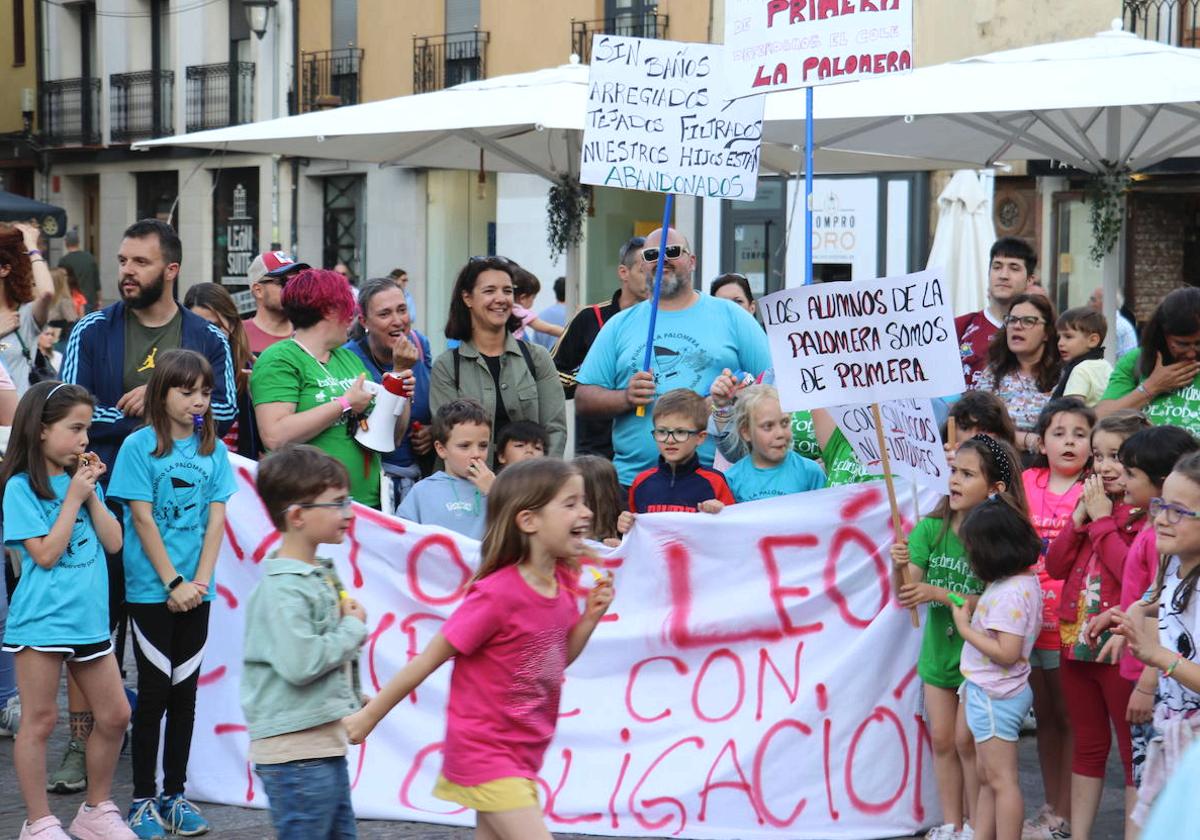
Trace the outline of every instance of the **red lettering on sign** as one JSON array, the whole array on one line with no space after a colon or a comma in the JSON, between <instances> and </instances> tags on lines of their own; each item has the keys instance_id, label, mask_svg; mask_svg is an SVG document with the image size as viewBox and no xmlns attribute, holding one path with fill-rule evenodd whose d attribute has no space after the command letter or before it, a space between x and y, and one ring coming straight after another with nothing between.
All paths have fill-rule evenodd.
<instances>
[{"instance_id":1,"label":"red lettering on sign","mask_svg":"<svg viewBox=\"0 0 1200 840\"><path fill-rule=\"evenodd\" d=\"M829 814L834 821L840 820L840 814L834 803L832 791L832 774L830 764L830 746L832 723L827 717L823 722L823 754L824 778Z\"/></svg>"},{"instance_id":2,"label":"red lettering on sign","mask_svg":"<svg viewBox=\"0 0 1200 840\"><path fill-rule=\"evenodd\" d=\"M369 677L376 694L381 690L381 685L377 675L375 664L375 650L378 638L394 624L396 618L394 613L388 612L382 616L376 628L370 635L368 639L368 665Z\"/></svg>"},{"instance_id":3,"label":"red lettering on sign","mask_svg":"<svg viewBox=\"0 0 1200 840\"><path fill-rule=\"evenodd\" d=\"M463 560L455 540L447 535L439 534L431 534L419 540L409 553L406 563L407 579L411 591L416 598L424 603L434 606L444 606L455 602L463 596L473 576L473 572ZM421 589L419 570L419 562L426 551L436 546L441 548L448 554L450 562L457 567L461 575L461 581L452 592L445 596L430 595Z\"/></svg>"},{"instance_id":4,"label":"red lettering on sign","mask_svg":"<svg viewBox=\"0 0 1200 840\"><path fill-rule=\"evenodd\" d=\"M640 804L647 809L663 805L673 805L677 813L668 813L658 820L651 821L638 811L635 802L640 789L657 766L678 748L686 744L692 744L703 750L704 740L693 735L682 739L671 745L653 761L631 791L628 802L629 811L642 828L652 831L656 831L668 825L675 815L680 819L680 826L673 834L681 833L687 824L687 811L682 802L672 797L659 797L645 800Z\"/></svg>"},{"instance_id":5,"label":"red lettering on sign","mask_svg":"<svg viewBox=\"0 0 1200 840\"><path fill-rule=\"evenodd\" d=\"M461 813L469 809L461 807L448 811L434 811L416 806L409 798L410 790L413 782L419 774L425 760L429 755L440 752L443 746L443 742L435 742L423 748L414 756L413 761L401 784L399 791L399 801L406 807L428 813L449 815Z\"/></svg>"},{"instance_id":6,"label":"red lettering on sign","mask_svg":"<svg viewBox=\"0 0 1200 840\"><path fill-rule=\"evenodd\" d=\"M772 659L766 648L759 648L759 662L757 683L758 697L755 717L756 721L763 719L764 685L766 669L769 666L782 686L790 704L794 704L799 694L800 686L800 660L804 642L798 642L795 648L794 658L793 677L790 685Z\"/></svg>"},{"instance_id":7,"label":"red lettering on sign","mask_svg":"<svg viewBox=\"0 0 1200 840\"><path fill-rule=\"evenodd\" d=\"M610 816L610 824L613 829L619 828L619 821L615 807L618 794L623 783L629 766L631 761L631 753L625 751L616 783L613 789L608 802L608 808ZM629 738L629 733L627 729L622 729L622 735L623 741L628 742Z\"/></svg>"},{"instance_id":8,"label":"red lettering on sign","mask_svg":"<svg viewBox=\"0 0 1200 840\"><path fill-rule=\"evenodd\" d=\"M804 633L819 632L824 626L819 622L798 627L793 624L784 601L785 596L806 597L811 593L807 587L786 587L782 585L779 565L774 552L779 548L811 548L819 544L816 535L805 534L785 537L766 537L759 541L759 548L770 584L771 600L786 636L799 635Z\"/></svg>"},{"instance_id":9,"label":"red lettering on sign","mask_svg":"<svg viewBox=\"0 0 1200 840\"><path fill-rule=\"evenodd\" d=\"M227 517L224 522L224 528L227 539L232 550L239 561L244 561L244 551L241 546L231 525Z\"/></svg>"},{"instance_id":10,"label":"red lettering on sign","mask_svg":"<svg viewBox=\"0 0 1200 840\"><path fill-rule=\"evenodd\" d=\"M431 620L442 624L443 620L441 616L428 613L413 613L408 616L400 623L399 628L407 637L406 661L410 661L416 657L419 651L415 627L416 621ZM414 706L418 701L418 693L415 688L409 695L408 699Z\"/></svg>"},{"instance_id":11,"label":"red lettering on sign","mask_svg":"<svg viewBox=\"0 0 1200 840\"><path fill-rule=\"evenodd\" d=\"M731 738L724 745L711 766L700 793L700 808L697 820L704 822L706 813L709 793L714 790L724 788L738 791L745 794L755 812L757 820L760 825L765 822L753 788L747 779L739 761L735 742ZM722 758L727 752L730 753L734 771L738 781L725 781L713 782L713 777L717 770Z\"/></svg>"},{"instance_id":12,"label":"red lettering on sign","mask_svg":"<svg viewBox=\"0 0 1200 840\"><path fill-rule=\"evenodd\" d=\"M572 817L567 817L557 814L554 810L556 798L562 790L570 771L572 760L572 753L570 749L564 748L562 754L564 765L557 785L552 791L546 786L547 793L544 811L546 817L559 824L574 824L596 822L602 819L603 815L598 812L583 814Z\"/></svg>"},{"instance_id":13,"label":"red lettering on sign","mask_svg":"<svg viewBox=\"0 0 1200 840\"><path fill-rule=\"evenodd\" d=\"M763 781L765 757L770 744L779 732L785 729L793 729L806 736L811 734L811 728L802 722L792 719L783 719L774 724L763 737L759 744L754 757L752 776L754 788L757 792L759 807L758 811L770 825L779 828L789 827L803 811L807 803L807 798L801 798L794 809L786 819L779 818L770 810L765 801Z\"/></svg>"},{"instance_id":14,"label":"red lettering on sign","mask_svg":"<svg viewBox=\"0 0 1200 840\"><path fill-rule=\"evenodd\" d=\"M232 591L221 584L217 584L216 588L216 592L226 603L229 609L237 609L239 603L236 597Z\"/></svg>"},{"instance_id":15,"label":"red lettering on sign","mask_svg":"<svg viewBox=\"0 0 1200 840\"><path fill-rule=\"evenodd\" d=\"M691 702L693 710L697 717L704 721L711 723L717 723L730 719L741 707L744 700L745 690L745 670L739 657L730 650L724 648L713 652L706 657L700 669L693 687ZM719 658L732 661L737 676L736 681L736 698L727 713L719 716L710 716L701 710L699 703L699 695L704 678L710 667Z\"/></svg>"},{"instance_id":16,"label":"red lettering on sign","mask_svg":"<svg viewBox=\"0 0 1200 840\"><path fill-rule=\"evenodd\" d=\"M214 734L218 735L247 732L247 727L243 724L222 723L214 725ZM246 763L247 781L247 789L245 797L245 802L252 802L254 799L254 779L251 765L248 760Z\"/></svg>"},{"instance_id":17,"label":"red lettering on sign","mask_svg":"<svg viewBox=\"0 0 1200 840\"><path fill-rule=\"evenodd\" d=\"M893 695L895 699L899 700L902 696L907 687L917 674L916 666L913 666L893 691Z\"/></svg>"},{"instance_id":18,"label":"red lettering on sign","mask_svg":"<svg viewBox=\"0 0 1200 840\"><path fill-rule=\"evenodd\" d=\"M198 678L197 682L198 686L203 686L212 684L217 682L225 676L227 670L225 665L221 665L206 674L201 674Z\"/></svg>"},{"instance_id":19,"label":"red lettering on sign","mask_svg":"<svg viewBox=\"0 0 1200 840\"><path fill-rule=\"evenodd\" d=\"M866 628L887 605L891 597L891 591L888 567L874 542L862 531L851 526L842 526L835 534L830 546L824 570L825 592L837 607L844 621L853 627ZM860 618L850 611L848 603L839 586L837 578L837 566L843 547L848 543L854 543L869 555L874 565L880 590L880 601L875 613L866 619Z\"/></svg>"},{"instance_id":20,"label":"red lettering on sign","mask_svg":"<svg viewBox=\"0 0 1200 840\"><path fill-rule=\"evenodd\" d=\"M636 663L630 670L626 686L625 697L626 709L630 716L642 723L652 723L670 716L672 714L671 709L667 707L657 715L650 717L639 714L633 707L632 694L634 684L642 668L653 662L660 661L670 662L679 675L685 675L688 671L687 665L680 659L670 656L654 656Z\"/></svg>"},{"instance_id":21,"label":"red lettering on sign","mask_svg":"<svg viewBox=\"0 0 1200 840\"><path fill-rule=\"evenodd\" d=\"M909 749L901 721L897 715L889 709L880 706L859 725L851 739L844 766L844 781L847 794L853 806L863 814L874 815L885 813L898 801L907 787L910 765ZM858 796L854 788L853 773L854 757L862 735L871 724L886 719L893 724L898 734L903 756L903 768L895 793L881 802L874 803L865 801Z\"/></svg>"}]
</instances>

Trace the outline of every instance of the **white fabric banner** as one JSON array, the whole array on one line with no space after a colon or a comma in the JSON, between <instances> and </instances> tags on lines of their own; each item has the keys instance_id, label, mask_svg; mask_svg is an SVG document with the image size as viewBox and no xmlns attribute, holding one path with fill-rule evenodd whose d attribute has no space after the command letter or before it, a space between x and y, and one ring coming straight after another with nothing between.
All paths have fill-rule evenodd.
<instances>
[{"instance_id":1,"label":"white fabric banner","mask_svg":"<svg viewBox=\"0 0 1200 840\"><path fill-rule=\"evenodd\" d=\"M615 574L616 601L582 656L567 672L556 738L546 753L540 787L550 830L616 836L658 835L697 838L874 838L905 835L939 821L928 732L917 711L920 684L914 673L920 636L890 596L887 554L891 536L883 485L877 482L734 506L719 514L643 515L625 543L600 561ZM363 690L372 693L425 645L462 596L477 558L477 542L356 507L358 515L345 545L328 547L349 591L366 605L371 632L362 654ZM247 762L248 742L238 697L245 603L261 572L261 560L279 542L252 487L252 463L234 456L240 489L228 506L228 529L217 571L218 591L199 691L188 795L200 800L265 808L265 794ZM470 825L474 816L430 795L440 764L450 666L446 665L395 710L361 748L351 746L348 758L358 816Z\"/></svg>"}]
</instances>

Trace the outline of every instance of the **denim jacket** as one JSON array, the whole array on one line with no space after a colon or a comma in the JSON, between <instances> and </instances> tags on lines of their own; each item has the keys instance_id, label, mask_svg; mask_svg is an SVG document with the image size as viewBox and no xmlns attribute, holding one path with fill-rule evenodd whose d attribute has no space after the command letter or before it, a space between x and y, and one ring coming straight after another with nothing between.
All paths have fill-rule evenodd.
<instances>
[{"instance_id":1,"label":"denim jacket","mask_svg":"<svg viewBox=\"0 0 1200 840\"><path fill-rule=\"evenodd\" d=\"M318 558L319 566L288 558L272 557L264 562L264 577L249 598L246 615L243 676L239 693L251 740L310 729L341 718L361 708L362 696L358 670L359 648L368 635L366 625L357 618L341 615L339 602L342 585L328 559Z\"/></svg>"}]
</instances>

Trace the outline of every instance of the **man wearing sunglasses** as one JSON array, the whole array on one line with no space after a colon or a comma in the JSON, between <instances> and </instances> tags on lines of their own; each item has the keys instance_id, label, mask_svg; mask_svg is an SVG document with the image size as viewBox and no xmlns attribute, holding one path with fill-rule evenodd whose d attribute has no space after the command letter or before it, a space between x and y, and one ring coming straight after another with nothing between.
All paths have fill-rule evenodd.
<instances>
[{"instance_id":1,"label":"man wearing sunglasses","mask_svg":"<svg viewBox=\"0 0 1200 840\"><path fill-rule=\"evenodd\" d=\"M258 255L252 262L247 273L247 279L258 310L252 318L243 321L252 354L256 357L273 344L291 336L293 328L282 308L281 300L282 290L289 277L302 270L309 268L307 264L296 262L292 256L282 251L270 251Z\"/></svg>"},{"instance_id":2,"label":"man wearing sunglasses","mask_svg":"<svg viewBox=\"0 0 1200 840\"><path fill-rule=\"evenodd\" d=\"M612 316L598 333L578 373L575 397L577 415L613 419L613 458L621 484L628 487L639 473L655 465L658 454L651 432L653 425L649 409L639 418L635 409L653 402L656 395L677 388L687 388L706 396L710 385L724 369L746 371L756 376L772 364L764 331L752 316L730 301L697 293L692 282L696 259L685 236L671 228L666 244L660 300L651 359L651 373L643 370L652 302L640 302ZM648 235L640 253L648 279L652 282L662 240L661 229ZM715 444L707 439L698 452L702 465L711 467Z\"/></svg>"}]
</instances>

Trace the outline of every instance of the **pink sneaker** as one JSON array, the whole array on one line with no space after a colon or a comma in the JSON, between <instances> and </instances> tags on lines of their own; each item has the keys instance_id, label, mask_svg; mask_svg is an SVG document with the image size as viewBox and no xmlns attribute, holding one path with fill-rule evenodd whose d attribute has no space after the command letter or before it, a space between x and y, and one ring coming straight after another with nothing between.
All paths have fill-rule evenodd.
<instances>
[{"instance_id":1,"label":"pink sneaker","mask_svg":"<svg viewBox=\"0 0 1200 840\"><path fill-rule=\"evenodd\" d=\"M75 818L69 826L69 832L80 840L137 840L137 837L124 820L118 808L111 800L107 800L88 810L86 804L82 804Z\"/></svg>"},{"instance_id":2,"label":"pink sneaker","mask_svg":"<svg viewBox=\"0 0 1200 840\"><path fill-rule=\"evenodd\" d=\"M32 823L25 821L19 835L19 840L70 840L69 836L63 831L59 819L51 814L37 820Z\"/></svg>"}]
</instances>

